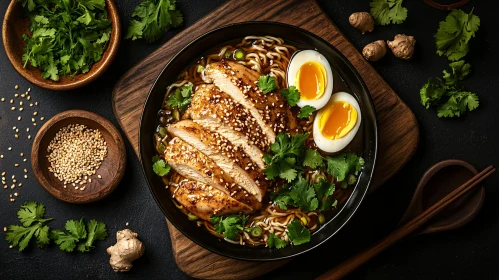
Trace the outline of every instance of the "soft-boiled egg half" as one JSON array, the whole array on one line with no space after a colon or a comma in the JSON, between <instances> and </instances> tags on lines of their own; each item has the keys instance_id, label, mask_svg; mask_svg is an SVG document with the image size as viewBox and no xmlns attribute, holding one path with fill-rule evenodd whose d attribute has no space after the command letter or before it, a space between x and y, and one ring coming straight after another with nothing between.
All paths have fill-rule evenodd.
<instances>
[{"instance_id":1,"label":"soft-boiled egg half","mask_svg":"<svg viewBox=\"0 0 499 280\"><path fill-rule=\"evenodd\" d=\"M332 95L325 107L318 111L315 117L313 127L313 135L314 141L319 149L325 152L330 153L338 152L345 148L353 139L357 133L361 123L361 113L359 105L356 99L348 93L344 92L339 92Z\"/></svg>"},{"instance_id":2,"label":"soft-boiled egg half","mask_svg":"<svg viewBox=\"0 0 499 280\"><path fill-rule=\"evenodd\" d=\"M329 63L325 56L314 50L303 50L294 54L290 61L287 73L287 78L288 86L294 86L300 91L300 98L297 104L299 107L303 107L307 105L312 106L317 110L325 106L328 102L331 96L333 89L333 74Z\"/></svg>"}]
</instances>

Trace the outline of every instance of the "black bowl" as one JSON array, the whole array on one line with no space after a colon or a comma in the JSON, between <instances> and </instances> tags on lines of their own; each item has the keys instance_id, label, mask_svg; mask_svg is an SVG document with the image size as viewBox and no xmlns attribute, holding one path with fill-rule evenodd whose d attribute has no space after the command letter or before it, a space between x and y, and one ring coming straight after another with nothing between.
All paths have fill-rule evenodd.
<instances>
[{"instance_id":1,"label":"black bowl","mask_svg":"<svg viewBox=\"0 0 499 280\"><path fill-rule=\"evenodd\" d=\"M334 47L319 37L305 30L289 25L270 22L247 22L234 24L218 28L197 38L175 55L167 64L151 88L148 98L145 104L140 127L139 144L140 157L149 187L157 203L170 222L186 236L201 246L213 252L232 258L255 261L266 261L284 259L304 253L318 246L337 233L348 221L358 208L369 188L376 160L378 140L377 121L374 106L368 90L359 74L346 58ZM189 220L173 203L169 191L165 189L161 179L152 170L152 158L156 153L152 144L157 120L157 113L160 108L167 87L175 81L180 71L203 55L207 50L227 42L242 38L249 35L269 35L283 38L286 42L303 48L316 49L326 57L336 72L335 85L339 84L338 74L341 78L349 91L355 96L360 104L363 123L356 138L360 139L362 146L361 152L366 162L358 181L349 198L335 216L313 234L310 242L297 246L288 246L283 249L270 249L262 246L254 247L235 245L219 239ZM335 91L342 89L335 86Z\"/></svg>"}]
</instances>

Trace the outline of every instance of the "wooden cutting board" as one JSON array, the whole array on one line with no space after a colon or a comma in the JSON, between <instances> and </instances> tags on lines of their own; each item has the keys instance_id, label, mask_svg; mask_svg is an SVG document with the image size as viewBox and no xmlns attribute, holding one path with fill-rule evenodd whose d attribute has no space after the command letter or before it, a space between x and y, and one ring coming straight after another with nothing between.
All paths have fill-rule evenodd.
<instances>
[{"instance_id":1,"label":"wooden cutting board","mask_svg":"<svg viewBox=\"0 0 499 280\"><path fill-rule=\"evenodd\" d=\"M172 56L195 38L214 28L232 23L257 20L274 21L295 25L316 34L329 42L347 57L361 75L370 91L375 105L379 123L378 127L380 136L378 160L372 184L372 190L376 189L397 172L412 156L416 150L419 139L418 125L414 115L391 88L343 35L314 0L285 0L279 1L257 0L229 1L195 23L170 40L126 73L115 86L113 93L113 107L116 118L134 149L138 154L138 138L140 119L146 97L154 81ZM272 270L287 262L248 262L231 259L210 252L195 244L168 223L172 242L173 254L178 265L185 273L195 278L210 279L246 279L256 277Z\"/></svg>"}]
</instances>

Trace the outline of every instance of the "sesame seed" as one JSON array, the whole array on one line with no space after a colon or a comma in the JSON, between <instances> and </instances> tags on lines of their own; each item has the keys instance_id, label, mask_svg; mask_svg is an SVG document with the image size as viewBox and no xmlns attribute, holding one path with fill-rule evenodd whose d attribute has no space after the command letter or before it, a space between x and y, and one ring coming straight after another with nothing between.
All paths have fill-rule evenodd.
<instances>
[{"instance_id":1,"label":"sesame seed","mask_svg":"<svg viewBox=\"0 0 499 280\"><path fill-rule=\"evenodd\" d=\"M18 121L19 121L23 118L21 116L18 116ZM22 108L21 107L21 109L22 109Z\"/></svg>"},{"instance_id":2,"label":"sesame seed","mask_svg":"<svg viewBox=\"0 0 499 280\"><path fill-rule=\"evenodd\" d=\"M13 111L17 109L15 107L11 107L12 112Z\"/></svg>"},{"instance_id":3,"label":"sesame seed","mask_svg":"<svg viewBox=\"0 0 499 280\"><path fill-rule=\"evenodd\" d=\"M23 102L21 100L19 103L20 106L23 106Z\"/></svg>"},{"instance_id":4,"label":"sesame seed","mask_svg":"<svg viewBox=\"0 0 499 280\"><path fill-rule=\"evenodd\" d=\"M31 135L28 135L28 139L31 139Z\"/></svg>"},{"instance_id":5,"label":"sesame seed","mask_svg":"<svg viewBox=\"0 0 499 280\"><path fill-rule=\"evenodd\" d=\"M18 194L17 191L16 193L15 191L14 196L16 196L17 198Z\"/></svg>"},{"instance_id":6,"label":"sesame seed","mask_svg":"<svg viewBox=\"0 0 499 280\"><path fill-rule=\"evenodd\" d=\"M10 104L13 104L14 102L14 100L12 98L10 101Z\"/></svg>"},{"instance_id":7,"label":"sesame seed","mask_svg":"<svg viewBox=\"0 0 499 280\"><path fill-rule=\"evenodd\" d=\"M29 89L26 91L30 92L31 90L31 88L27 88Z\"/></svg>"},{"instance_id":8,"label":"sesame seed","mask_svg":"<svg viewBox=\"0 0 499 280\"><path fill-rule=\"evenodd\" d=\"M39 113L35 111L33 114L35 116L39 115L37 114Z\"/></svg>"},{"instance_id":9,"label":"sesame seed","mask_svg":"<svg viewBox=\"0 0 499 280\"><path fill-rule=\"evenodd\" d=\"M100 180L102 178L101 175L97 175L97 176Z\"/></svg>"},{"instance_id":10,"label":"sesame seed","mask_svg":"<svg viewBox=\"0 0 499 280\"><path fill-rule=\"evenodd\" d=\"M6 174L6 172L2 172L2 174L0 175L5 176Z\"/></svg>"},{"instance_id":11,"label":"sesame seed","mask_svg":"<svg viewBox=\"0 0 499 280\"><path fill-rule=\"evenodd\" d=\"M18 167L20 165L17 163L13 165L16 167Z\"/></svg>"},{"instance_id":12,"label":"sesame seed","mask_svg":"<svg viewBox=\"0 0 499 280\"><path fill-rule=\"evenodd\" d=\"M0 154L0 158L4 158L4 157L3 153L1 156Z\"/></svg>"},{"instance_id":13,"label":"sesame seed","mask_svg":"<svg viewBox=\"0 0 499 280\"><path fill-rule=\"evenodd\" d=\"M19 111L23 111L23 108L19 108Z\"/></svg>"},{"instance_id":14,"label":"sesame seed","mask_svg":"<svg viewBox=\"0 0 499 280\"><path fill-rule=\"evenodd\" d=\"M1 102L5 102L5 98L1 98Z\"/></svg>"},{"instance_id":15,"label":"sesame seed","mask_svg":"<svg viewBox=\"0 0 499 280\"><path fill-rule=\"evenodd\" d=\"M8 147L9 152L11 149L12 151L12 147Z\"/></svg>"},{"instance_id":16,"label":"sesame seed","mask_svg":"<svg viewBox=\"0 0 499 280\"><path fill-rule=\"evenodd\" d=\"M23 162L26 162L27 161L26 157L24 160L23 158Z\"/></svg>"},{"instance_id":17,"label":"sesame seed","mask_svg":"<svg viewBox=\"0 0 499 280\"><path fill-rule=\"evenodd\" d=\"M16 93L14 96L17 98L18 96L19 98L19 94Z\"/></svg>"},{"instance_id":18,"label":"sesame seed","mask_svg":"<svg viewBox=\"0 0 499 280\"><path fill-rule=\"evenodd\" d=\"M20 183L19 182L18 187L22 187L22 183Z\"/></svg>"},{"instance_id":19,"label":"sesame seed","mask_svg":"<svg viewBox=\"0 0 499 280\"><path fill-rule=\"evenodd\" d=\"M27 179L29 177L26 175L24 175L24 178Z\"/></svg>"},{"instance_id":20,"label":"sesame seed","mask_svg":"<svg viewBox=\"0 0 499 280\"><path fill-rule=\"evenodd\" d=\"M23 157L24 155L24 153L20 153L20 156Z\"/></svg>"},{"instance_id":21,"label":"sesame seed","mask_svg":"<svg viewBox=\"0 0 499 280\"><path fill-rule=\"evenodd\" d=\"M26 131L29 132L31 130L28 128L26 128Z\"/></svg>"},{"instance_id":22,"label":"sesame seed","mask_svg":"<svg viewBox=\"0 0 499 280\"><path fill-rule=\"evenodd\" d=\"M31 96L27 96L27 100L31 100ZM31 105L30 104L30 106L31 106Z\"/></svg>"},{"instance_id":23,"label":"sesame seed","mask_svg":"<svg viewBox=\"0 0 499 280\"><path fill-rule=\"evenodd\" d=\"M44 121L45 118L44 117L40 117L40 121Z\"/></svg>"},{"instance_id":24,"label":"sesame seed","mask_svg":"<svg viewBox=\"0 0 499 280\"><path fill-rule=\"evenodd\" d=\"M21 94L21 98L25 98L26 95L25 94Z\"/></svg>"},{"instance_id":25,"label":"sesame seed","mask_svg":"<svg viewBox=\"0 0 499 280\"><path fill-rule=\"evenodd\" d=\"M18 136L20 135L16 134L13 136L17 139L20 137Z\"/></svg>"},{"instance_id":26,"label":"sesame seed","mask_svg":"<svg viewBox=\"0 0 499 280\"><path fill-rule=\"evenodd\" d=\"M3 230L5 233L7 231L7 227L4 227Z\"/></svg>"},{"instance_id":27,"label":"sesame seed","mask_svg":"<svg viewBox=\"0 0 499 280\"><path fill-rule=\"evenodd\" d=\"M18 85L15 85L15 88L16 90L20 88L19 87Z\"/></svg>"}]
</instances>

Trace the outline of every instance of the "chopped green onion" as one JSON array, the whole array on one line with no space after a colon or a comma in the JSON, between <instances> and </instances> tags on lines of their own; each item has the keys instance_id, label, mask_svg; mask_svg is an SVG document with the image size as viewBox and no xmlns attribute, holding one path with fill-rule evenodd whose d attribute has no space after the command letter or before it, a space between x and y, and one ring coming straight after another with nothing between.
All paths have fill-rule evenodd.
<instances>
[{"instance_id":1,"label":"chopped green onion","mask_svg":"<svg viewBox=\"0 0 499 280\"><path fill-rule=\"evenodd\" d=\"M347 177L347 183L348 185L352 185L355 184L357 180L356 176L355 176L351 174Z\"/></svg>"},{"instance_id":2,"label":"chopped green onion","mask_svg":"<svg viewBox=\"0 0 499 280\"><path fill-rule=\"evenodd\" d=\"M199 218L195 215L189 212L187 215L189 220L193 221L198 219Z\"/></svg>"},{"instance_id":3,"label":"chopped green onion","mask_svg":"<svg viewBox=\"0 0 499 280\"><path fill-rule=\"evenodd\" d=\"M230 58L232 56L232 52L228 51L226 51L225 54L225 58Z\"/></svg>"},{"instance_id":4,"label":"chopped green onion","mask_svg":"<svg viewBox=\"0 0 499 280\"><path fill-rule=\"evenodd\" d=\"M205 67L201 65L198 65L197 68L197 73L202 73L204 71Z\"/></svg>"},{"instance_id":5,"label":"chopped green onion","mask_svg":"<svg viewBox=\"0 0 499 280\"><path fill-rule=\"evenodd\" d=\"M235 60L243 60L245 56L245 53L240 49L236 49L234 52L234 56L233 56Z\"/></svg>"},{"instance_id":6,"label":"chopped green onion","mask_svg":"<svg viewBox=\"0 0 499 280\"><path fill-rule=\"evenodd\" d=\"M263 231L263 229L261 227L257 226L252 228L251 229L250 234L252 235L250 236L256 237L260 237L262 235Z\"/></svg>"},{"instance_id":7,"label":"chopped green onion","mask_svg":"<svg viewBox=\"0 0 499 280\"><path fill-rule=\"evenodd\" d=\"M320 224L324 224L325 222L325 216L323 214L319 214L318 219L318 220Z\"/></svg>"},{"instance_id":8,"label":"chopped green onion","mask_svg":"<svg viewBox=\"0 0 499 280\"><path fill-rule=\"evenodd\" d=\"M305 227L308 223L308 222L306 218L305 217L301 217L300 219L304 225Z\"/></svg>"},{"instance_id":9,"label":"chopped green onion","mask_svg":"<svg viewBox=\"0 0 499 280\"><path fill-rule=\"evenodd\" d=\"M165 127L159 126L157 130L158 133L161 138L164 138L166 135L167 131Z\"/></svg>"},{"instance_id":10,"label":"chopped green onion","mask_svg":"<svg viewBox=\"0 0 499 280\"><path fill-rule=\"evenodd\" d=\"M162 142L158 147L159 152L164 153L166 148L164 144Z\"/></svg>"},{"instance_id":11,"label":"chopped green onion","mask_svg":"<svg viewBox=\"0 0 499 280\"><path fill-rule=\"evenodd\" d=\"M173 116L175 120L179 121L180 119L180 113L178 109L178 108L175 107L173 110Z\"/></svg>"}]
</instances>

